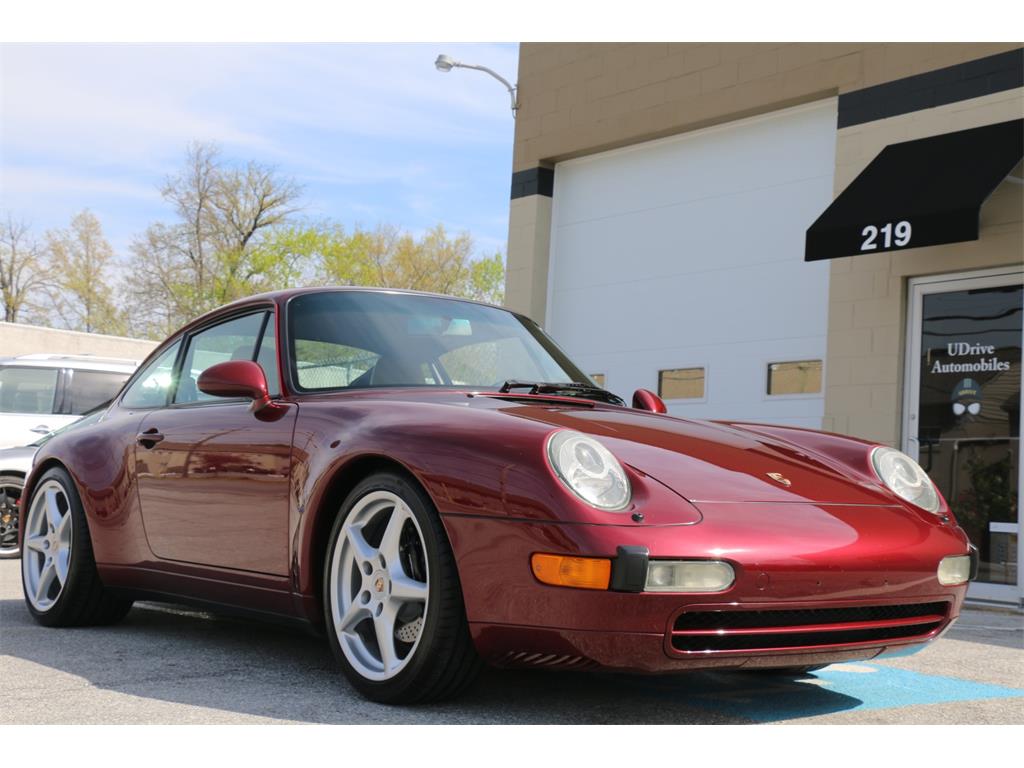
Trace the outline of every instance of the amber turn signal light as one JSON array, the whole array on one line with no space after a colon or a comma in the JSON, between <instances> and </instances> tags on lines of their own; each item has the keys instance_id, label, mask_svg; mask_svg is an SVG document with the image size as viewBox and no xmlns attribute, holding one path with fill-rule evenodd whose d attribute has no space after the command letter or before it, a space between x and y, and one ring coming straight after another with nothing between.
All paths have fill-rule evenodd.
<instances>
[{"instance_id":1,"label":"amber turn signal light","mask_svg":"<svg viewBox=\"0 0 1024 768\"><path fill-rule=\"evenodd\" d=\"M536 553L531 556L532 571L536 578L543 583L558 586L603 590L607 590L610 582L611 568L611 560L604 558L588 558Z\"/></svg>"}]
</instances>

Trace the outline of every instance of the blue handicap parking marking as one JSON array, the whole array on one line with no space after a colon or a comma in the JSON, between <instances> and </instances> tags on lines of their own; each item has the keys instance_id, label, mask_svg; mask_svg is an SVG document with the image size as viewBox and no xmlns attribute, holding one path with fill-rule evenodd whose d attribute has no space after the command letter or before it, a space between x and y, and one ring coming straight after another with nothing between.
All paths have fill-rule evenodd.
<instances>
[{"instance_id":1,"label":"blue handicap parking marking","mask_svg":"<svg viewBox=\"0 0 1024 768\"><path fill-rule=\"evenodd\" d=\"M886 709L940 703L1024 697L1024 688L1014 688L863 663L850 664L836 664L801 678L775 680L760 674L709 675L725 684L693 694L693 698L709 708L759 722L768 722L856 710Z\"/></svg>"}]
</instances>

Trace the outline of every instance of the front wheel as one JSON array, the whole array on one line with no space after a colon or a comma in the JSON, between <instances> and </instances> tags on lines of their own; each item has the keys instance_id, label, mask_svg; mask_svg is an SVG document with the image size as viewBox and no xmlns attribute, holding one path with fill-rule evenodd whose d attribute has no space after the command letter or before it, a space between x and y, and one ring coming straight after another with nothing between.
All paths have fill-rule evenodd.
<instances>
[{"instance_id":1,"label":"front wheel","mask_svg":"<svg viewBox=\"0 0 1024 768\"><path fill-rule=\"evenodd\" d=\"M36 484L24 515L24 551L22 557L22 581L27 607L37 622L49 627L107 624L121 620L131 607L132 601L115 595L104 587L98 575L85 514L75 486L69 474L62 468L54 467L42 475Z\"/></svg>"},{"instance_id":2,"label":"front wheel","mask_svg":"<svg viewBox=\"0 0 1024 768\"><path fill-rule=\"evenodd\" d=\"M347 678L366 698L383 703L410 704L455 696L471 683L480 667L469 633L459 580L451 548L441 522L429 498L418 486L398 474L380 473L365 479L348 495L332 531L324 568L324 606L331 646Z\"/></svg>"}]
</instances>

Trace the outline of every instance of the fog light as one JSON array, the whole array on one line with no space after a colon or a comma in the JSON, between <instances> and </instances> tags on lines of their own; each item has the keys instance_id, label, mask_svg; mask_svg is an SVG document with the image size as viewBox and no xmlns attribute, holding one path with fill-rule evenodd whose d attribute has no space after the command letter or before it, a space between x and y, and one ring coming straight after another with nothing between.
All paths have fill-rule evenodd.
<instances>
[{"instance_id":1,"label":"fog light","mask_svg":"<svg viewBox=\"0 0 1024 768\"><path fill-rule=\"evenodd\" d=\"M962 584L969 581L971 568L971 559L969 555L963 555L961 556L952 556L944 558L940 561L937 572L937 577L940 584L948 586Z\"/></svg>"},{"instance_id":2,"label":"fog light","mask_svg":"<svg viewBox=\"0 0 1024 768\"><path fill-rule=\"evenodd\" d=\"M734 570L728 563L720 561L675 561L653 560L649 562L645 590L649 592L718 592L727 589L735 580Z\"/></svg>"}]
</instances>

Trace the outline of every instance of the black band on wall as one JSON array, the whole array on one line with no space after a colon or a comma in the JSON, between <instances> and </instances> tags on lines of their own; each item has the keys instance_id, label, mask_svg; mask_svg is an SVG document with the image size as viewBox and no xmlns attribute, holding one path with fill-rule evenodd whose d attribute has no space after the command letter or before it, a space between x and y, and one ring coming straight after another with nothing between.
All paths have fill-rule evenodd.
<instances>
[{"instance_id":1,"label":"black band on wall","mask_svg":"<svg viewBox=\"0 0 1024 768\"><path fill-rule=\"evenodd\" d=\"M1024 86L1024 48L1017 49L839 95L838 100L838 129L978 97Z\"/></svg>"},{"instance_id":2,"label":"black band on wall","mask_svg":"<svg viewBox=\"0 0 1024 768\"><path fill-rule=\"evenodd\" d=\"M511 187L511 199L535 195L542 195L548 197L553 197L553 188L554 170L550 168L536 167L531 169L513 173Z\"/></svg>"}]
</instances>

